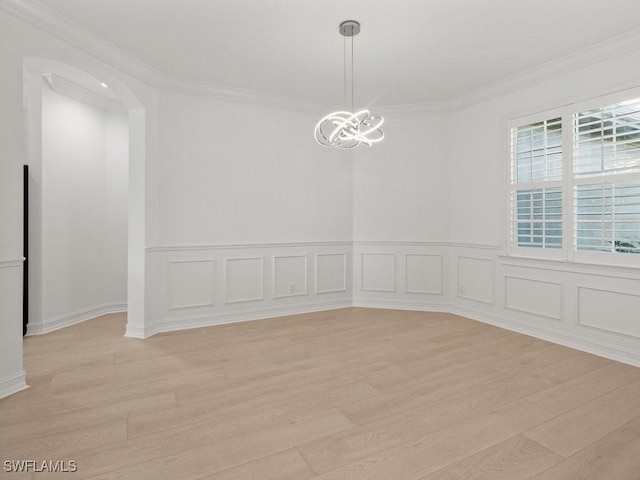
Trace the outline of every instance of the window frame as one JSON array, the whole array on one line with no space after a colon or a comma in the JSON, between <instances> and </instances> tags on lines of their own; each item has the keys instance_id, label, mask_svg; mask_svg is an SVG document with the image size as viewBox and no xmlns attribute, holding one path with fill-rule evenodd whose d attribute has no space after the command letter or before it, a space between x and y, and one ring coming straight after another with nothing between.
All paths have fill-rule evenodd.
<instances>
[{"instance_id":1,"label":"window frame","mask_svg":"<svg viewBox=\"0 0 640 480\"><path fill-rule=\"evenodd\" d=\"M614 173L584 177L574 175L574 117L579 113L608 106L618 103L640 98L640 86L629 89L576 102L557 108L514 118L508 122L507 137L507 161L506 189L507 211L507 255L511 256L610 266L640 267L640 254L577 250L576 242L577 236L576 228L577 209L573 203L577 186L627 182L631 181L640 183L640 172ZM562 178L560 182L547 181L524 183L514 183L513 178L516 159L512 150L513 129L561 117L562 133ZM562 198L562 247L558 249L550 248L536 248L517 245L517 230L516 207L513 197L515 191L537 188L550 188L560 183Z\"/></svg>"},{"instance_id":2,"label":"window frame","mask_svg":"<svg viewBox=\"0 0 640 480\"><path fill-rule=\"evenodd\" d=\"M513 153L513 129L556 118L561 118L562 132L562 145L564 146L566 133L564 113L565 108L559 108L520 117L509 122L507 151L508 151L507 188L507 209L508 213L507 224L507 235L508 255L515 256L559 260L565 260L564 255L566 238L565 225L565 214L566 210L564 190L564 183L566 175L565 167L564 150L562 152L563 171L561 180L520 183L513 181L514 176L515 160ZM542 248L522 247L517 245L517 228L516 209L513 202L513 196L519 190L526 190L542 188L554 188L559 186L562 196L562 248Z\"/></svg>"}]
</instances>

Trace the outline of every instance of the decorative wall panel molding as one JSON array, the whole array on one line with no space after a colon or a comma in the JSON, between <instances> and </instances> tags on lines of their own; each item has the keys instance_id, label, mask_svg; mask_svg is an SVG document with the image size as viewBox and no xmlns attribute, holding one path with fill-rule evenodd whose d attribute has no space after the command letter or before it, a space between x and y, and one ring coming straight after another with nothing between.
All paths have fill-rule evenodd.
<instances>
[{"instance_id":1,"label":"decorative wall panel molding","mask_svg":"<svg viewBox=\"0 0 640 480\"><path fill-rule=\"evenodd\" d=\"M369 292L396 292L396 257L395 253L361 253L361 290Z\"/></svg>"},{"instance_id":2,"label":"decorative wall panel molding","mask_svg":"<svg viewBox=\"0 0 640 480\"><path fill-rule=\"evenodd\" d=\"M316 254L316 293L321 294L343 292L347 292L347 252L343 253L338 253Z\"/></svg>"},{"instance_id":3,"label":"decorative wall panel molding","mask_svg":"<svg viewBox=\"0 0 640 480\"><path fill-rule=\"evenodd\" d=\"M427 254L407 253L405 256L405 292L419 294L442 294L443 290L443 264L442 255L438 254Z\"/></svg>"},{"instance_id":4,"label":"decorative wall panel molding","mask_svg":"<svg viewBox=\"0 0 640 480\"><path fill-rule=\"evenodd\" d=\"M499 258L501 265L505 266L555 272L559 272L563 274L570 273L599 277L620 278L626 278L636 280L640 280L640 268L576 262L568 262L556 260L542 259L523 257L506 256L500 255Z\"/></svg>"},{"instance_id":5,"label":"decorative wall panel molding","mask_svg":"<svg viewBox=\"0 0 640 480\"><path fill-rule=\"evenodd\" d=\"M258 257L230 258L225 259L225 281L226 304L249 302L264 300L264 270L263 265L264 261L262 256Z\"/></svg>"},{"instance_id":6,"label":"decorative wall panel molding","mask_svg":"<svg viewBox=\"0 0 640 480\"><path fill-rule=\"evenodd\" d=\"M464 299L471 300L488 304L494 304L494 290L495 262L488 259L464 256L458 256L458 281L457 296Z\"/></svg>"},{"instance_id":7,"label":"decorative wall panel molding","mask_svg":"<svg viewBox=\"0 0 640 480\"><path fill-rule=\"evenodd\" d=\"M578 325L598 329L610 333L628 336L640 339L640 294L578 286Z\"/></svg>"},{"instance_id":8,"label":"decorative wall panel molding","mask_svg":"<svg viewBox=\"0 0 640 480\"><path fill-rule=\"evenodd\" d=\"M267 243L251 243L229 244L213 244L191 245L172 245L149 247L145 248L147 253L176 252L200 251L205 250L228 250L251 249L298 249L302 248L309 249L323 247L340 247L351 246L353 242L347 241L338 241L334 242L289 242Z\"/></svg>"},{"instance_id":9,"label":"decorative wall panel molding","mask_svg":"<svg viewBox=\"0 0 640 480\"><path fill-rule=\"evenodd\" d=\"M548 318L559 321L562 320L564 307L563 285L561 283L537 280L533 279L513 276L505 276L505 308Z\"/></svg>"},{"instance_id":10,"label":"decorative wall panel molding","mask_svg":"<svg viewBox=\"0 0 640 480\"><path fill-rule=\"evenodd\" d=\"M273 256L273 298L282 298L307 295L308 259L308 255L286 255L282 256Z\"/></svg>"},{"instance_id":11,"label":"decorative wall panel molding","mask_svg":"<svg viewBox=\"0 0 640 480\"><path fill-rule=\"evenodd\" d=\"M212 306L215 304L214 282L214 259L209 259L197 260L175 260L169 261L169 278L168 287L169 309L172 310L197 307Z\"/></svg>"}]
</instances>

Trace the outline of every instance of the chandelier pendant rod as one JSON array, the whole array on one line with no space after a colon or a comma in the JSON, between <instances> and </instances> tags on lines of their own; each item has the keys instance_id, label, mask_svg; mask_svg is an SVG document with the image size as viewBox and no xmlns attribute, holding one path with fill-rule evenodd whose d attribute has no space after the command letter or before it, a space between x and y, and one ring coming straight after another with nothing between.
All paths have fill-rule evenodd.
<instances>
[{"instance_id":1,"label":"chandelier pendant rod","mask_svg":"<svg viewBox=\"0 0 640 480\"><path fill-rule=\"evenodd\" d=\"M318 122L314 131L315 141L324 146L345 149L357 148L361 143L369 146L380 141L385 137L380 127L385 120L379 116L371 116L369 110L354 111L354 52L353 37L360 32L360 24L352 19L340 23L339 32L344 38L343 47L344 61L343 65L344 97L345 111L332 112L324 117ZM351 44L347 48L346 37L350 37ZM346 58L350 54L350 59Z\"/></svg>"}]
</instances>

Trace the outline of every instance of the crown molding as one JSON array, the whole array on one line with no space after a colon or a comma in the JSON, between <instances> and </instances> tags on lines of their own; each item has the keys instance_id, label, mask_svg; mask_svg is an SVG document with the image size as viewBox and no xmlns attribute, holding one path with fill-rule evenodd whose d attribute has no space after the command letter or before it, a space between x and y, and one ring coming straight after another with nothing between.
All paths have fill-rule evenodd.
<instances>
[{"instance_id":1,"label":"crown molding","mask_svg":"<svg viewBox=\"0 0 640 480\"><path fill-rule=\"evenodd\" d=\"M522 72L498 82L493 83L473 92L458 97L447 102L451 111L459 110L505 94L510 93L570 72L640 49L640 29L636 29L593 46L569 54L560 58Z\"/></svg>"},{"instance_id":2,"label":"crown molding","mask_svg":"<svg viewBox=\"0 0 640 480\"><path fill-rule=\"evenodd\" d=\"M126 111L120 102L86 89L76 84L69 80L52 73L42 74L51 90L60 94L71 98L82 103L90 105L107 112L116 113L125 113Z\"/></svg>"},{"instance_id":3,"label":"crown molding","mask_svg":"<svg viewBox=\"0 0 640 480\"><path fill-rule=\"evenodd\" d=\"M0 0L0 9L40 30L49 34L88 54L94 58L138 79L143 82L154 87L160 88L162 76L158 71L97 35L45 6L36 0Z\"/></svg>"},{"instance_id":4,"label":"crown molding","mask_svg":"<svg viewBox=\"0 0 640 480\"><path fill-rule=\"evenodd\" d=\"M251 90L248 90L206 82L177 77L165 76L162 82L162 90L166 92L178 93L210 98L227 101L287 109L301 112L318 114L335 107L331 105L313 102L303 99L273 95Z\"/></svg>"},{"instance_id":5,"label":"crown molding","mask_svg":"<svg viewBox=\"0 0 640 480\"><path fill-rule=\"evenodd\" d=\"M415 104L395 105L375 107L375 114L393 118L404 117L418 116L426 114L445 114L451 111L450 103L446 101L436 101L432 102L420 103Z\"/></svg>"},{"instance_id":6,"label":"crown molding","mask_svg":"<svg viewBox=\"0 0 640 480\"><path fill-rule=\"evenodd\" d=\"M280 96L165 75L97 35L48 8L36 0L0 0L0 9L15 17L80 49L94 58L161 90L279 108L309 113L320 113L335 106L313 102L308 100ZM450 113L547 80L554 77L639 49L640 41L640 28L590 47L573 53L458 97L442 101L415 104L376 106L376 113L392 117Z\"/></svg>"}]
</instances>

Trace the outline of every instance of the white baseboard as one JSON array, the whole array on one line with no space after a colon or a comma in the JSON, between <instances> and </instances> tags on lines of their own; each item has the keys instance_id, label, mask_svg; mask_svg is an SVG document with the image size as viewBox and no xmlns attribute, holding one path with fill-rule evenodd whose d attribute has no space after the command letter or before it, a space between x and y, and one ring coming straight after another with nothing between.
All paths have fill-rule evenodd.
<instances>
[{"instance_id":1,"label":"white baseboard","mask_svg":"<svg viewBox=\"0 0 640 480\"><path fill-rule=\"evenodd\" d=\"M349 299L330 302L308 303L281 307L246 310L235 312L227 312L198 316L181 317L152 324L144 328L127 326L125 336L133 338L148 338L159 333L218 325L236 323L300 314L324 311L352 307L354 303Z\"/></svg>"},{"instance_id":2,"label":"white baseboard","mask_svg":"<svg viewBox=\"0 0 640 480\"><path fill-rule=\"evenodd\" d=\"M145 335L145 327L133 326L127 323L125 332L124 336L129 338L144 339L153 335L151 334Z\"/></svg>"},{"instance_id":3,"label":"white baseboard","mask_svg":"<svg viewBox=\"0 0 640 480\"><path fill-rule=\"evenodd\" d=\"M434 312L440 312L449 313L451 308L448 303L434 303L410 302L387 300L381 300L357 298L353 300L353 307L355 307L400 310Z\"/></svg>"},{"instance_id":4,"label":"white baseboard","mask_svg":"<svg viewBox=\"0 0 640 480\"><path fill-rule=\"evenodd\" d=\"M48 333L66 327L103 315L111 313L121 313L127 311L127 303L113 303L99 306L66 315L46 321L41 324L35 324L30 322L28 325L27 335L36 335Z\"/></svg>"},{"instance_id":5,"label":"white baseboard","mask_svg":"<svg viewBox=\"0 0 640 480\"><path fill-rule=\"evenodd\" d=\"M451 313L519 333L527 335L578 350L596 355L633 366L640 367L640 352L628 349L572 334L531 324L511 320L505 316L500 316L465 307L448 304L423 304L419 303L409 304L403 302L385 301L366 299L355 299L353 303L354 307L375 308L381 308L402 310Z\"/></svg>"},{"instance_id":6,"label":"white baseboard","mask_svg":"<svg viewBox=\"0 0 640 480\"><path fill-rule=\"evenodd\" d=\"M26 381L25 371L22 371L14 375L0 379L0 398L6 397L28 388Z\"/></svg>"},{"instance_id":7,"label":"white baseboard","mask_svg":"<svg viewBox=\"0 0 640 480\"><path fill-rule=\"evenodd\" d=\"M624 348L573 334L526 323L513 321L506 318L455 305L450 308L451 313L519 333L527 335L578 350L634 366L640 367L640 352Z\"/></svg>"}]
</instances>

